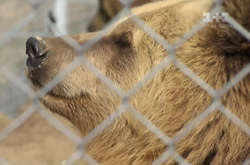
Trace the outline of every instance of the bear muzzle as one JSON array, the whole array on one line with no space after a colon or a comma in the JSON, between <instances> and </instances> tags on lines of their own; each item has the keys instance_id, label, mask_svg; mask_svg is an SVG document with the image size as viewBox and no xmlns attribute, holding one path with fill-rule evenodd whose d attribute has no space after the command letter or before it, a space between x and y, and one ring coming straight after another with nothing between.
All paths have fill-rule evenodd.
<instances>
[{"instance_id":1,"label":"bear muzzle","mask_svg":"<svg viewBox=\"0 0 250 165\"><path fill-rule=\"evenodd\" d=\"M41 38L37 37L30 37L26 42L26 53L28 56L28 60L27 58L26 64L28 67L35 68L40 66L40 65L48 55L48 50L46 44Z\"/></svg>"}]
</instances>

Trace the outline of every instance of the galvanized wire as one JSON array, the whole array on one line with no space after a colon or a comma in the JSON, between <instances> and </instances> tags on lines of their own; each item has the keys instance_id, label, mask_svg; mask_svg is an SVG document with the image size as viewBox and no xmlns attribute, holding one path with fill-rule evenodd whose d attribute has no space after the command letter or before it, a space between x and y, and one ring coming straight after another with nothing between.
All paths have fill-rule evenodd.
<instances>
[{"instance_id":1,"label":"galvanized wire","mask_svg":"<svg viewBox=\"0 0 250 165\"><path fill-rule=\"evenodd\" d=\"M130 3L123 1L121 2L126 5L123 10L115 17L112 20L102 31L98 32L94 38L83 45L80 45L68 36L61 37L65 42L73 47L78 54L77 58L66 68L61 72L43 88L39 91L35 92L32 90L17 76L8 71L5 67L2 67L0 71L8 80L31 97L34 101L31 107L17 118L8 126L0 132L0 141L9 137L7 136L27 120L34 112L38 111L42 117L46 119L53 126L72 140L78 147L77 151L66 161L65 160L64 165L70 165L80 158L82 158L91 165L98 165L98 162L85 152L85 146L89 143L122 114L127 111L134 116L136 120L140 121L145 126L168 146L161 156L153 162L153 165L158 165L162 164L170 157L175 159L180 164L186 165L191 164L175 151L174 145L185 137L189 132L213 112L218 111L222 112L226 117L250 136L250 129L248 125L242 121L230 111L230 107L226 108L221 102L221 97L235 85L250 73L250 63L246 66L232 79L219 90L214 89L193 72L177 58L175 54L176 49L208 24L203 20L194 25L193 28L174 44L169 44L165 38L164 38L144 23L144 21L139 18L130 11ZM138 26L163 47L168 55L160 64L155 67L140 81L132 89L127 92L124 91L118 87L108 78L104 75L92 64L85 58L84 54L90 47L103 38L103 36L109 32L118 21L125 17L130 17ZM38 99L42 97L54 87L76 68L81 65L86 66L90 72L94 73L96 77L100 79L105 84L123 100L121 104L116 111L95 128L85 137L81 138L76 135L50 114L43 110L43 107L38 103ZM174 64L178 68L193 81L203 89L213 98L213 102L200 114L192 120L187 123L173 138L169 137L141 114L129 103L130 98L158 73L170 64ZM22 35L21 30L26 25L33 19L36 14L37 10L32 10L32 12L21 20L0 38L0 47L16 35ZM227 22L236 30L250 41L250 33L235 20L231 17L225 14L225 21ZM222 12L221 7L221 1L218 0L214 2L216 7L209 12L211 13L218 12L218 11ZM0 158L0 165L7 165L7 162ZM245 161L243 165L249 164L249 159Z\"/></svg>"}]
</instances>

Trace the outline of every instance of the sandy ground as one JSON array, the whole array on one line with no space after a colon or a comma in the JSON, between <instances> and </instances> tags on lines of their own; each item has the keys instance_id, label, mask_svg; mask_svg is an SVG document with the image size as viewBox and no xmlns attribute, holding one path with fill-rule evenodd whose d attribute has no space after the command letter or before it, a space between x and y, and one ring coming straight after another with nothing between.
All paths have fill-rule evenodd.
<instances>
[{"instance_id":1,"label":"sandy ground","mask_svg":"<svg viewBox=\"0 0 250 165\"><path fill-rule=\"evenodd\" d=\"M21 125L16 130L12 132L2 141L0 141L0 157L11 165L63 165L63 161L64 162L71 157L76 150L75 144L67 137L64 134L57 130L45 119L36 111L30 118ZM4 130L4 129L10 125L13 120L0 113L0 131ZM78 136L80 136L79 132L66 120L59 116L53 115L60 121L71 131ZM87 165L81 158L73 165ZM28 109L30 107L25 106L21 111Z\"/></svg>"},{"instance_id":2,"label":"sandy ground","mask_svg":"<svg viewBox=\"0 0 250 165\"><path fill-rule=\"evenodd\" d=\"M1 24L0 29L0 136L2 131L8 127L18 116L28 108L27 101L29 98L27 94L18 87L17 83L19 80L27 84L24 76L25 60L25 42L28 37L37 33L43 33L45 29L45 22L48 10L48 9L52 7L52 1L40 0L41 3L37 9L32 8L32 2L39 2L39 0L0 0L0 20ZM15 130L8 135L4 140L0 140L0 165L2 160L4 160L10 165L63 165L64 161L71 157L72 153L76 150L75 144L67 137L57 130L43 118L41 117L39 113L35 113ZM84 32L86 27L96 11L97 5L96 0L70 0L68 11L69 15L68 22L68 26L69 34ZM58 116L56 117L77 135L78 133L68 121ZM33 20L23 27L24 20L33 11L37 12ZM78 160L75 165L86 165L86 163L82 160Z\"/></svg>"}]
</instances>

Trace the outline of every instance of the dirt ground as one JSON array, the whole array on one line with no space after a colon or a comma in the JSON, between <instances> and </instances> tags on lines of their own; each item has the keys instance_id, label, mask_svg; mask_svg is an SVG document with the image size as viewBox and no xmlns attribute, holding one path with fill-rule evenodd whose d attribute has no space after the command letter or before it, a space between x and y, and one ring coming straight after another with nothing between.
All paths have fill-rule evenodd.
<instances>
[{"instance_id":1,"label":"dirt ground","mask_svg":"<svg viewBox=\"0 0 250 165\"><path fill-rule=\"evenodd\" d=\"M55 129L46 119L42 118L38 112L35 112L32 116L19 127L14 131L9 134L7 138L0 142L0 157L2 158L11 165L63 165L63 162L70 158L72 154L76 151L76 147L74 143L67 137L62 133ZM4 130L13 120L9 119L7 116L0 113L0 131ZM69 129L75 134L80 136L79 132L66 120L59 116L53 115L60 121ZM88 165L81 158L73 165ZM30 107L26 106L25 105L24 109L26 110Z\"/></svg>"},{"instance_id":2,"label":"dirt ground","mask_svg":"<svg viewBox=\"0 0 250 165\"><path fill-rule=\"evenodd\" d=\"M28 37L37 33L43 33L45 30L45 21L47 17L48 9L52 8L53 4L53 1L39 0L0 0L0 20L1 24L0 29L0 138L1 136L1 131L5 130L13 121L27 109L29 105L28 102L29 96L16 85L12 82L18 82L19 80L27 84L24 72L26 55L25 57L25 42ZM3 159L9 165L63 165L66 160L71 157L76 150L76 145L67 137L62 133L55 129L46 119L42 118L38 112L35 112L32 116L15 130L8 135L4 140L0 140L0 165ZM69 34L84 32L87 26L97 9L97 4L96 0L70 0L68 8L68 28ZM80 133L67 121L61 117L57 116L55 117L57 118L76 134ZM23 21L32 11L36 11L37 13L31 21L26 25L22 25ZM87 163L80 159L73 165L87 165ZM31 8L34 3L41 2L38 8ZM12 79L14 77L18 79Z\"/></svg>"}]
</instances>

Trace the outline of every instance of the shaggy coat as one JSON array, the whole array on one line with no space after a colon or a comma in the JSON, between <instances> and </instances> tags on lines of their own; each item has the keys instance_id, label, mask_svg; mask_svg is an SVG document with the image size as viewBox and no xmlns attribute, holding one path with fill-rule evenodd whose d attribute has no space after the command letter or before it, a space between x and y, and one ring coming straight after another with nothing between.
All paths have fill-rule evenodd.
<instances>
[{"instance_id":1,"label":"shaggy coat","mask_svg":"<svg viewBox=\"0 0 250 165\"><path fill-rule=\"evenodd\" d=\"M179 63L174 61L159 72L131 97L128 101L134 108L169 137L173 138L181 134L181 130L193 119L199 116L212 104L212 111L201 121L193 126L183 138L176 138L174 148L187 162L196 165L235 165L242 164L250 155L250 145L249 132L243 130L223 113L219 111L219 106L223 105L249 127L250 123L250 75L248 74L222 95L219 102L214 102L215 98L202 88L178 67ZM228 24L223 21L212 21L183 42L179 40L205 17L202 15L217 6L210 0L167 0L169 1L151 3L134 9L134 13L159 34L170 44L180 43L175 52L177 59L184 64L194 73L215 90L220 90L230 81L246 66L250 64L250 45L248 41ZM113 81L115 85L125 91L129 91L166 57L173 54L174 50L167 50L145 32L128 17L122 20L104 37L84 54L89 61L99 69L101 73ZM41 102L52 111L60 114L66 117L86 135L110 115L118 109L123 100L101 81L83 64L73 71L42 98ZM87 152L102 165L149 165L160 156L169 146L167 145L139 121L135 117L130 111L123 114L87 145ZM49 54L38 67L28 67L27 75L35 89L39 89L45 85L77 57L74 49L59 38L36 38L40 42L45 44ZM224 11L228 12L239 24L249 31L250 27L250 0L225 0L222 4ZM88 33L72 36L77 42L84 43L94 37L97 33ZM168 165L177 164L172 155L163 164ZM129 111L132 107L125 107Z\"/></svg>"}]
</instances>

